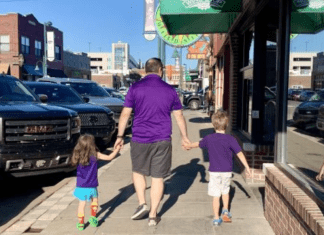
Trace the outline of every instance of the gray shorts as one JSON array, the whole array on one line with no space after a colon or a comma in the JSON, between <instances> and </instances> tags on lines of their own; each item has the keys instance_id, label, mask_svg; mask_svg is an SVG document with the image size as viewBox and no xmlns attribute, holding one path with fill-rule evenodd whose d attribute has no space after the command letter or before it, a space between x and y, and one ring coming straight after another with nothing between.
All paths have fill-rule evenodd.
<instances>
[{"instance_id":1,"label":"gray shorts","mask_svg":"<svg viewBox=\"0 0 324 235\"><path fill-rule=\"evenodd\" d=\"M164 178L170 175L171 164L172 152L172 145L170 141L163 141L152 143L140 143L131 141L130 145L131 149L132 171L142 174L146 176L151 176L155 178Z\"/></svg>"}]
</instances>

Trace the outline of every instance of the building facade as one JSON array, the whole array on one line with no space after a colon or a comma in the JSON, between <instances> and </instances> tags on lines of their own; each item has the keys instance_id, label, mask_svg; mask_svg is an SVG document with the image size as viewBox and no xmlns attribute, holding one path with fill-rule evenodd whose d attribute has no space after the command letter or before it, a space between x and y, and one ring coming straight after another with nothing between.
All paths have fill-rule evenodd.
<instances>
[{"instance_id":1,"label":"building facade","mask_svg":"<svg viewBox=\"0 0 324 235\"><path fill-rule=\"evenodd\" d=\"M113 67L112 66L112 53L102 52L95 52L93 53L87 53L88 57L90 57L90 62L91 72L94 74L99 74L104 72L105 71L112 71Z\"/></svg>"},{"instance_id":2,"label":"building facade","mask_svg":"<svg viewBox=\"0 0 324 235\"><path fill-rule=\"evenodd\" d=\"M313 58L313 69L312 74L313 82L313 86L315 90L324 89L324 52L319 52L321 53L317 53L316 57Z\"/></svg>"},{"instance_id":3,"label":"building facade","mask_svg":"<svg viewBox=\"0 0 324 235\"><path fill-rule=\"evenodd\" d=\"M135 60L133 56L130 55L130 47L128 43L124 43L120 41L117 42L119 43L113 43L112 46L112 68L114 71L114 73L122 74L127 75L125 74L129 74L129 70L135 68L140 68L140 67L139 63Z\"/></svg>"},{"instance_id":4,"label":"building facade","mask_svg":"<svg viewBox=\"0 0 324 235\"><path fill-rule=\"evenodd\" d=\"M43 77L43 71L44 39L44 25L38 22L34 15L30 14L24 16L18 13L8 13L10 14L0 15L0 61L1 73L3 72L24 80L34 80L39 77ZM47 60L48 69L47 71L49 76L64 77L63 50L63 32L52 26L46 26L47 32L54 32L55 59L51 62Z\"/></svg>"},{"instance_id":5,"label":"building facade","mask_svg":"<svg viewBox=\"0 0 324 235\"><path fill-rule=\"evenodd\" d=\"M64 51L63 53L64 57L64 72L67 77L72 78L81 78L91 80L90 59L87 55L87 54L82 52L80 53L76 53L68 51Z\"/></svg>"},{"instance_id":6,"label":"building facade","mask_svg":"<svg viewBox=\"0 0 324 235\"><path fill-rule=\"evenodd\" d=\"M291 54L290 52L289 73L289 87L292 88L313 88L312 83L312 79L313 61L315 56L316 58L317 53L310 53L292 52Z\"/></svg>"}]
</instances>

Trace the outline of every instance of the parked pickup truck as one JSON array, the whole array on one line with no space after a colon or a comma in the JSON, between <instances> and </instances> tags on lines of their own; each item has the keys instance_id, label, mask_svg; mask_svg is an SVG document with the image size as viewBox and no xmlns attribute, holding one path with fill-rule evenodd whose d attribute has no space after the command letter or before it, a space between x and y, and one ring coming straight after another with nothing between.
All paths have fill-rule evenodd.
<instances>
[{"instance_id":1,"label":"parked pickup truck","mask_svg":"<svg viewBox=\"0 0 324 235\"><path fill-rule=\"evenodd\" d=\"M50 105L40 102L45 102L47 98L46 96L37 97L34 93L19 80L11 76L4 75L0 75L0 173L9 173L14 176L20 177L21 176L36 175L64 171L68 172L74 169L70 164L72 151L80 134L81 121L76 112L68 109Z\"/></svg>"},{"instance_id":2,"label":"parked pickup truck","mask_svg":"<svg viewBox=\"0 0 324 235\"><path fill-rule=\"evenodd\" d=\"M89 98L89 103L109 108L109 109L115 113L114 118L117 125L123 108L123 101L117 98L111 97L108 92L107 92L100 86L95 82L83 79L67 78L63 78L45 77L37 80L38 82L42 82L55 83L69 86L76 90L82 97ZM127 121L127 128L131 128L132 124L133 116Z\"/></svg>"},{"instance_id":3,"label":"parked pickup truck","mask_svg":"<svg viewBox=\"0 0 324 235\"><path fill-rule=\"evenodd\" d=\"M42 95L46 95L48 98L48 104L50 104L66 108L73 110L77 112L81 119L81 134L91 134L95 137L96 143L100 150L105 150L109 145L116 128L115 122L113 118L113 112L109 109L105 107L98 106L91 104L87 103L87 99L85 100L72 88L68 86L57 84L38 82L26 82L25 84L38 96Z\"/></svg>"}]
</instances>

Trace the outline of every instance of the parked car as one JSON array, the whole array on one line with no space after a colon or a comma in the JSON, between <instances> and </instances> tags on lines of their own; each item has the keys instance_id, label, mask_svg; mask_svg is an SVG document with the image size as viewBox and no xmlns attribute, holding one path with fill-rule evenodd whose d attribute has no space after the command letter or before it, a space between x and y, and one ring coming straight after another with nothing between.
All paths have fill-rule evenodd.
<instances>
[{"instance_id":1,"label":"parked car","mask_svg":"<svg viewBox=\"0 0 324 235\"><path fill-rule=\"evenodd\" d=\"M48 98L48 103L54 105L70 109L76 111L81 119L81 134L91 134L95 137L96 143L100 150L104 150L108 147L116 128L115 122L113 118L113 112L109 109L105 107L97 106L92 104L86 103L84 99L72 88L68 86L57 84L46 83L40 82L27 82L25 83L36 95L46 95Z\"/></svg>"},{"instance_id":2,"label":"parked car","mask_svg":"<svg viewBox=\"0 0 324 235\"><path fill-rule=\"evenodd\" d=\"M315 91L311 91L305 90L300 93L299 101L308 101L315 93Z\"/></svg>"},{"instance_id":3,"label":"parked car","mask_svg":"<svg viewBox=\"0 0 324 235\"><path fill-rule=\"evenodd\" d=\"M126 96L127 92L128 92L129 88L124 87L120 87L118 90L118 92L125 96Z\"/></svg>"},{"instance_id":4,"label":"parked car","mask_svg":"<svg viewBox=\"0 0 324 235\"><path fill-rule=\"evenodd\" d=\"M125 101L125 96L118 92L116 89L112 88L104 87L104 88L111 96L122 100Z\"/></svg>"},{"instance_id":5,"label":"parked car","mask_svg":"<svg viewBox=\"0 0 324 235\"><path fill-rule=\"evenodd\" d=\"M321 105L319 109L319 112L316 124L317 129L319 129L322 137L324 137L324 105ZM322 97L322 101L324 102L324 97Z\"/></svg>"},{"instance_id":6,"label":"parked car","mask_svg":"<svg viewBox=\"0 0 324 235\"><path fill-rule=\"evenodd\" d=\"M187 106L192 110L197 110L203 106L204 96L203 91L202 89L197 92L183 92L183 105Z\"/></svg>"},{"instance_id":7,"label":"parked car","mask_svg":"<svg viewBox=\"0 0 324 235\"><path fill-rule=\"evenodd\" d=\"M320 106L324 104L324 92L319 92L315 94L307 101L302 103L296 107L293 117L294 122L298 125L303 128L307 127L315 127L316 122L318 117L319 109Z\"/></svg>"},{"instance_id":8,"label":"parked car","mask_svg":"<svg viewBox=\"0 0 324 235\"><path fill-rule=\"evenodd\" d=\"M76 111L52 105L46 104L47 98L45 95L37 96L26 86L19 80L11 76L4 75L0 75L0 172L10 174L17 177L43 174L74 170L75 168L71 166L71 160L72 152L76 142L80 135L81 121Z\"/></svg>"},{"instance_id":9,"label":"parked car","mask_svg":"<svg viewBox=\"0 0 324 235\"><path fill-rule=\"evenodd\" d=\"M300 97L300 95L302 91L303 90L293 90L290 96L292 100L298 101ZM289 99L289 95L288 93L288 97Z\"/></svg>"},{"instance_id":10,"label":"parked car","mask_svg":"<svg viewBox=\"0 0 324 235\"><path fill-rule=\"evenodd\" d=\"M65 78L59 78L48 77L42 78L36 81L43 82L57 83L60 84L70 86L76 90L82 97L89 98L89 103L102 106L107 107L115 113L114 118L116 123L118 125L121 112L123 108L123 101L119 99L112 97L100 86L96 83L92 81L83 79ZM130 128L132 125L132 116L127 124L127 128Z\"/></svg>"}]
</instances>

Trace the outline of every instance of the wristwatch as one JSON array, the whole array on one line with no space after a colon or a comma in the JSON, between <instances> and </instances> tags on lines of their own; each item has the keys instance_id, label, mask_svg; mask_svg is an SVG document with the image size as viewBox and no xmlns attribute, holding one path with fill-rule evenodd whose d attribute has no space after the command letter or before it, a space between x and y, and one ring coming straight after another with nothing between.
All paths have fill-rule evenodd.
<instances>
[{"instance_id":1,"label":"wristwatch","mask_svg":"<svg viewBox=\"0 0 324 235\"><path fill-rule=\"evenodd\" d=\"M121 136L117 135L117 138L123 138L125 137Z\"/></svg>"}]
</instances>

